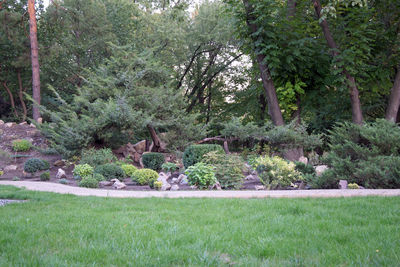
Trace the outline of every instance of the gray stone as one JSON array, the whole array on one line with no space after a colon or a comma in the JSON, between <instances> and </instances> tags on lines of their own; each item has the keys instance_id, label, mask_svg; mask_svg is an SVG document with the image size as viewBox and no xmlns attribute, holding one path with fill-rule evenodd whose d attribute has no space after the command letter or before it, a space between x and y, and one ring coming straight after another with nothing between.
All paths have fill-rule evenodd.
<instances>
[{"instance_id":1,"label":"gray stone","mask_svg":"<svg viewBox=\"0 0 400 267\"><path fill-rule=\"evenodd\" d=\"M29 124L25 121L20 123L18 124L20 125L25 125Z\"/></svg>"},{"instance_id":2,"label":"gray stone","mask_svg":"<svg viewBox=\"0 0 400 267\"><path fill-rule=\"evenodd\" d=\"M0 120L0 125L3 125L4 123L4 121L2 120Z\"/></svg>"},{"instance_id":3,"label":"gray stone","mask_svg":"<svg viewBox=\"0 0 400 267\"><path fill-rule=\"evenodd\" d=\"M101 187L109 186L113 185L113 182L111 181L100 181L99 184Z\"/></svg>"},{"instance_id":4,"label":"gray stone","mask_svg":"<svg viewBox=\"0 0 400 267\"><path fill-rule=\"evenodd\" d=\"M7 127L11 127L15 125L15 123L13 122L9 122L4 124L6 128Z\"/></svg>"},{"instance_id":5,"label":"gray stone","mask_svg":"<svg viewBox=\"0 0 400 267\"><path fill-rule=\"evenodd\" d=\"M146 140L143 140L139 142L133 145L133 146L137 153L138 152L140 154L144 153L146 149Z\"/></svg>"},{"instance_id":6,"label":"gray stone","mask_svg":"<svg viewBox=\"0 0 400 267\"><path fill-rule=\"evenodd\" d=\"M348 184L347 180L340 180L339 183L338 187L340 188L338 189L347 189Z\"/></svg>"},{"instance_id":7,"label":"gray stone","mask_svg":"<svg viewBox=\"0 0 400 267\"><path fill-rule=\"evenodd\" d=\"M66 178L67 178L65 171L63 169L59 168L57 173L56 176L57 179Z\"/></svg>"},{"instance_id":8,"label":"gray stone","mask_svg":"<svg viewBox=\"0 0 400 267\"><path fill-rule=\"evenodd\" d=\"M171 182L176 184L177 182L178 184L178 178L172 178Z\"/></svg>"},{"instance_id":9,"label":"gray stone","mask_svg":"<svg viewBox=\"0 0 400 267\"><path fill-rule=\"evenodd\" d=\"M168 178L168 177L165 173L161 172L160 171L158 179L156 180L162 183L161 189L159 190L164 191L166 191L170 189L171 188L171 184L169 184L167 180Z\"/></svg>"},{"instance_id":10,"label":"gray stone","mask_svg":"<svg viewBox=\"0 0 400 267\"><path fill-rule=\"evenodd\" d=\"M5 167L4 170L5 172L12 171L16 171L18 167L16 166L18 165L9 165Z\"/></svg>"},{"instance_id":11,"label":"gray stone","mask_svg":"<svg viewBox=\"0 0 400 267\"><path fill-rule=\"evenodd\" d=\"M258 180L259 179L258 176L251 174L247 176L246 175L245 180Z\"/></svg>"},{"instance_id":12,"label":"gray stone","mask_svg":"<svg viewBox=\"0 0 400 267\"><path fill-rule=\"evenodd\" d=\"M61 167L65 165L65 161L63 160L59 160L55 161L53 165L57 167Z\"/></svg>"},{"instance_id":13,"label":"gray stone","mask_svg":"<svg viewBox=\"0 0 400 267\"><path fill-rule=\"evenodd\" d=\"M255 185L255 190L258 190L256 191L260 190L264 190L267 188L263 185Z\"/></svg>"},{"instance_id":14,"label":"gray stone","mask_svg":"<svg viewBox=\"0 0 400 267\"><path fill-rule=\"evenodd\" d=\"M126 188L126 183L125 185L122 181L121 183L118 179L112 179L111 182L114 182L113 186L114 188L119 190L122 189Z\"/></svg>"},{"instance_id":15,"label":"gray stone","mask_svg":"<svg viewBox=\"0 0 400 267\"><path fill-rule=\"evenodd\" d=\"M179 186L175 184L176 185L171 185L173 186L169 189L172 191L176 191L179 190Z\"/></svg>"},{"instance_id":16,"label":"gray stone","mask_svg":"<svg viewBox=\"0 0 400 267\"><path fill-rule=\"evenodd\" d=\"M307 165L308 163L308 158L303 156L301 157L300 157L298 161L303 163Z\"/></svg>"},{"instance_id":17,"label":"gray stone","mask_svg":"<svg viewBox=\"0 0 400 267\"><path fill-rule=\"evenodd\" d=\"M222 190L220 183L217 181L214 185L209 188L211 189Z\"/></svg>"},{"instance_id":18,"label":"gray stone","mask_svg":"<svg viewBox=\"0 0 400 267\"><path fill-rule=\"evenodd\" d=\"M315 166L316 175L319 176L321 176L323 172L324 172L330 168L326 165L318 165L320 166Z\"/></svg>"}]
</instances>

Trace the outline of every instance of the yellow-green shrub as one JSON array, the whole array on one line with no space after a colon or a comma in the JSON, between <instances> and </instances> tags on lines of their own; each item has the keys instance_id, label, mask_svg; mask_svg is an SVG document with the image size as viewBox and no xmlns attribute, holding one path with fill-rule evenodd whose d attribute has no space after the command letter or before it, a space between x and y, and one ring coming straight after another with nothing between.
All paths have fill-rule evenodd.
<instances>
[{"instance_id":1,"label":"yellow-green shrub","mask_svg":"<svg viewBox=\"0 0 400 267\"><path fill-rule=\"evenodd\" d=\"M141 185L149 185L152 187L154 183L158 178L158 174L156 171L149 169L140 169L136 171L133 176L132 179Z\"/></svg>"},{"instance_id":2,"label":"yellow-green shrub","mask_svg":"<svg viewBox=\"0 0 400 267\"><path fill-rule=\"evenodd\" d=\"M300 172L296 170L296 166L293 162L289 162L277 156L273 157L266 156L262 156L255 159L253 165L256 169L261 181L270 189L273 189L281 187L286 187L297 181L302 180L303 178Z\"/></svg>"},{"instance_id":3,"label":"yellow-green shrub","mask_svg":"<svg viewBox=\"0 0 400 267\"><path fill-rule=\"evenodd\" d=\"M132 177L134 174L138 169L134 166L130 164L124 164L122 165L121 166L121 167L125 173L126 176L128 177Z\"/></svg>"}]
</instances>

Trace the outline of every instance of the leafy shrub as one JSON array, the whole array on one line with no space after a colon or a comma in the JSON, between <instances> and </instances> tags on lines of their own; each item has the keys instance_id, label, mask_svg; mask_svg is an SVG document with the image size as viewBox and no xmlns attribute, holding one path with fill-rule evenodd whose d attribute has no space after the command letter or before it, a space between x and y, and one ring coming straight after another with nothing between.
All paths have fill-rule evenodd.
<instances>
[{"instance_id":1,"label":"leafy shrub","mask_svg":"<svg viewBox=\"0 0 400 267\"><path fill-rule=\"evenodd\" d=\"M46 170L50 169L50 163L48 161L44 160L42 160L42 169L40 170Z\"/></svg>"},{"instance_id":2,"label":"leafy shrub","mask_svg":"<svg viewBox=\"0 0 400 267\"><path fill-rule=\"evenodd\" d=\"M280 157L271 157L266 156L260 157L256 160L256 170L263 184L264 184L270 189L274 189L288 186L295 182L303 179L300 173L295 169L296 165L292 162L288 162Z\"/></svg>"},{"instance_id":3,"label":"leafy shrub","mask_svg":"<svg viewBox=\"0 0 400 267\"><path fill-rule=\"evenodd\" d=\"M190 166L194 165L202 160L204 155L209 152L216 151L220 153L224 153L224 152L223 148L219 145L211 144L203 144L199 145L194 145L188 146L185 150L183 154L183 163L186 169Z\"/></svg>"},{"instance_id":4,"label":"leafy shrub","mask_svg":"<svg viewBox=\"0 0 400 267\"><path fill-rule=\"evenodd\" d=\"M119 166L115 164L111 163L107 163L107 164L100 165L95 168L94 172L103 175L106 180L111 180L115 178L121 181L123 181L125 174L122 168Z\"/></svg>"},{"instance_id":5,"label":"leafy shrub","mask_svg":"<svg viewBox=\"0 0 400 267\"><path fill-rule=\"evenodd\" d=\"M349 184L348 184L347 188L350 189L359 189L359 186L355 183L351 183Z\"/></svg>"},{"instance_id":6,"label":"leafy shrub","mask_svg":"<svg viewBox=\"0 0 400 267\"><path fill-rule=\"evenodd\" d=\"M199 162L194 165L190 166L185 172L187 176L189 183L189 184L197 186L200 189L206 189L210 186L215 184L217 180L215 173L212 166L206 164L201 162Z\"/></svg>"},{"instance_id":7,"label":"leafy shrub","mask_svg":"<svg viewBox=\"0 0 400 267\"><path fill-rule=\"evenodd\" d=\"M106 180L104 176L102 174L98 173L93 173L93 175L92 175L94 179L96 179L99 183L100 181L104 181Z\"/></svg>"},{"instance_id":8,"label":"leafy shrub","mask_svg":"<svg viewBox=\"0 0 400 267\"><path fill-rule=\"evenodd\" d=\"M68 180L64 178L63 178L59 180L59 183L64 184L68 184Z\"/></svg>"},{"instance_id":9,"label":"leafy shrub","mask_svg":"<svg viewBox=\"0 0 400 267\"><path fill-rule=\"evenodd\" d=\"M24 139L20 139L18 140L14 140L12 143L12 149L17 152L23 152L31 150L32 144L29 140Z\"/></svg>"},{"instance_id":10,"label":"leafy shrub","mask_svg":"<svg viewBox=\"0 0 400 267\"><path fill-rule=\"evenodd\" d=\"M324 159L325 163L330 166L331 170L324 172L317 182L321 188L336 188L340 179L346 180L350 183L355 183L366 188L400 188L400 128L395 124L382 119L371 123L367 123L363 125L358 125L351 123L340 123L329 132L330 151Z\"/></svg>"},{"instance_id":11,"label":"leafy shrub","mask_svg":"<svg viewBox=\"0 0 400 267\"><path fill-rule=\"evenodd\" d=\"M42 181L46 181L50 180L50 172L48 171L44 172L40 175L40 180Z\"/></svg>"},{"instance_id":12,"label":"leafy shrub","mask_svg":"<svg viewBox=\"0 0 400 267\"><path fill-rule=\"evenodd\" d=\"M171 162L167 162L167 163L162 164L161 168L163 168L161 169L167 172L171 172L171 173L175 171L179 168L177 165L177 164Z\"/></svg>"},{"instance_id":13,"label":"leafy shrub","mask_svg":"<svg viewBox=\"0 0 400 267\"><path fill-rule=\"evenodd\" d=\"M150 185L151 187L153 186L155 181L157 181L157 180L159 176L157 172L153 170L149 169L140 169L136 171L133 176L132 179L141 185Z\"/></svg>"},{"instance_id":14,"label":"leafy shrub","mask_svg":"<svg viewBox=\"0 0 400 267\"><path fill-rule=\"evenodd\" d=\"M79 183L80 188L81 187L94 188L98 188L98 181L92 176L94 175L90 175L83 178L82 179Z\"/></svg>"},{"instance_id":15,"label":"leafy shrub","mask_svg":"<svg viewBox=\"0 0 400 267\"><path fill-rule=\"evenodd\" d=\"M146 168L150 169L155 170L155 171L160 170L162 165L165 161L164 155L160 153L151 152L149 153L143 154L142 157L143 166Z\"/></svg>"},{"instance_id":16,"label":"leafy shrub","mask_svg":"<svg viewBox=\"0 0 400 267\"><path fill-rule=\"evenodd\" d=\"M47 161L44 161L40 159L36 158L31 158L26 161L24 165L24 171L28 173L34 174L35 172L48 169L49 166Z\"/></svg>"},{"instance_id":17,"label":"leafy shrub","mask_svg":"<svg viewBox=\"0 0 400 267\"><path fill-rule=\"evenodd\" d=\"M4 171L0 171L0 175L1 177L4 173Z\"/></svg>"},{"instance_id":18,"label":"leafy shrub","mask_svg":"<svg viewBox=\"0 0 400 267\"><path fill-rule=\"evenodd\" d=\"M154 189L159 190L160 190L162 186L162 182L160 181L155 181L154 184Z\"/></svg>"},{"instance_id":19,"label":"leafy shrub","mask_svg":"<svg viewBox=\"0 0 400 267\"><path fill-rule=\"evenodd\" d=\"M82 156L80 162L82 164L89 164L89 165L94 167L108 163L110 163L117 160L116 156L113 154L112 150L108 148L99 149L97 150L92 148L88 150L87 150L82 153Z\"/></svg>"},{"instance_id":20,"label":"leafy shrub","mask_svg":"<svg viewBox=\"0 0 400 267\"><path fill-rule=\"evenodd\" d=\"M221 185L222 188L226 188L230 189L232 188L237 189L241 186L243 179L243 171L245 167L243 160L239 156L222 154L215 151L207 153L203 157L202 162L207 164L213 166L214 171L217 179Z\"/></svg>"},{"instance_id":21,"label":"leafy shrub","mask_svg":"<svg viewBox=\"0 0 400 267\"><path fill-rule=\"evenodd\" d=\"M125 176L130 177L132 177L134 174L138 169L134 166L130 164L125 164L121 165L121 167L123 170L125 174Z\"/></svg>"},{"instance_id":22,"label":"leafy shrub","mask_svg":"<svg viewBox=\"0 0 400 267\"><path fill-rule=\"evenodd\" d=\"M77 165L76 165L73 171L73 174L76 179L82 179L84 178L92 175L94 171L94 168L88 164L79 164Z\"/></svg>"}]
</instances>

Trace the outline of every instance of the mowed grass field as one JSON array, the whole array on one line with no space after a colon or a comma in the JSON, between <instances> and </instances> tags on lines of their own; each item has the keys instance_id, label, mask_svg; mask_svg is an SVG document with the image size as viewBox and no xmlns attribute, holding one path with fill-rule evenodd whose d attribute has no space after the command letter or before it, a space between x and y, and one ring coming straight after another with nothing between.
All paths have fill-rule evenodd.
<instances>
[{"instance_id":1,"label":"mowed grass field","mask_svg":"<svg viewBox=\"0 0 400 267\"><path fill-rule=\"evenodd\" d=\"M400 266L400 197L371 197L324 199L121 199L73 196L28 191L7 186L0 186L0 198L27 199L25 203L11 204L0 208L0 266L275 266Z\"/></svg>"}]
</instances>

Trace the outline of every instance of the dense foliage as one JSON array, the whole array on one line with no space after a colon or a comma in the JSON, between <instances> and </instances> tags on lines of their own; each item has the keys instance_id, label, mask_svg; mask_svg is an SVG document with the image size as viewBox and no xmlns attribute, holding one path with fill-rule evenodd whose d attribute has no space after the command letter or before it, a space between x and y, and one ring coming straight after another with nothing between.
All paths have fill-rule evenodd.
<instances>
[{"instance_id":1,"label":"dense foliage","mask_svg":"<svg viewBox=\"0 0 400 267\"><path fill-rule=\"evenodd\" d=\"M37 158L29 158L24 164L24 170L25 172L33 174L39 171L46 170L50 167L48 162Z\"/></svg>"},{"instance_id":2,"label":"dense foliage","mask_svg":"<svg viewBox=\"0 0 400 267\"><path fill-rule=\"evenodd\" d=\"M378 121L361 126L349 123L342 123L336 126L330 133L330 151L325 160L332 169L323 174L320 180L319 187L330 188L335 188L339 179L345 179L350 183L354 183L369 188L400 188L400 128L393 123L383 120L376 120Z\"/></svg>"},{"instance_id":3,"label":"dense foliage","mask_svg":"<svg viewBox=\"0 0 400 267\"><path fill-rule=\"evenodd\" d=\"M150 169L154 170L156 171L161 170L162 166L165 161L164 155L160 153L159 153L149 152L151 153L146 153L142 155L142 162L144 167Z\"/></svg>"},{"instance_id":4,"label":"dense foliage","mask_svg":"<svg viewBox=\"0 0 400 267\"><path fill-rule=\"evenodd\" d=\"M16 152L25 152L30 150L32 146L32 144L29 140L23 139L19 140L14 140L12 143L12 149Z\"/></svg>"},{"instance_id":5,"label":"dense foliage","mask_svg":"<svg viewBox=\"0 0 400 267\"><path fill-rule=\"evenodd\" d=\"M108 163L101 165L97 166L94 170L94 172L100 174L107 180L117 179L121 181L125 178L126 175L121 167L113 163Z\"/></svg>"},{"instance_id":6,"label":"dense foliage","mask_svg":"<svg viewBox=\"0 0 400 267\"><path fill-rule=\"evenodd\" d=\"M199 188L200 189L207 189L211 186L215 184L217 181L217 177L216 179L215 173L212 166L201 162L200 162L188 167L185 173L187 176L189 183L190 184L195 186Z\"/></svg>"},{"instance_id":7,"label":"dense foliage","mask_svg":"<svg viewBox=\"0 0 400 267\"><path fill-rule=\"evenodd\" d=\"M220 153L214 151L208 153L203 156L202 162L203 162L213 167L216 177L222 188L229 189L238 189L241 187L244 177L243 172L245 168L244 162L241 157L234 155L228 155Z\"/></svg>"},{"instance_id":8,"label":"dense foliage","mask_svg":"<svg viewBox=\"0 0 400 267\"><path fill-rule=\"evenodd\" d=\"M216 151L219 153L225 153L220 145L208 144L202 144L200 145L194 145L188 146L185 150L183 154L183 163L186 169L187 168L201 161L204 155L209 152Z\"/></svg>"},{"instance_id":9,"label":"dense foliage","mask_svg":"<svg viewBox=\"0 0 400 267\"><path fill-rule=\"evenodd\" d=\"M80 164L89 164L89 165L94 167L115 161L117 159L111 150L106 148L96 150L92 148L87 150L83 151L80 162Z\"/></svg>"},{"instance_id":10,"label":"dense foliage","mask_svg":"<svg viewBox=\"0 0 400 267\"><path fill-rule=\"evenodd\" d=\"M151 188L153 186L155 181L157 181L158 177L158 173L156 171L149 169L140 169L133 174L132 180L136 181L138 184L143 185L150 185Z\"/></svg>"}]
</instances>

